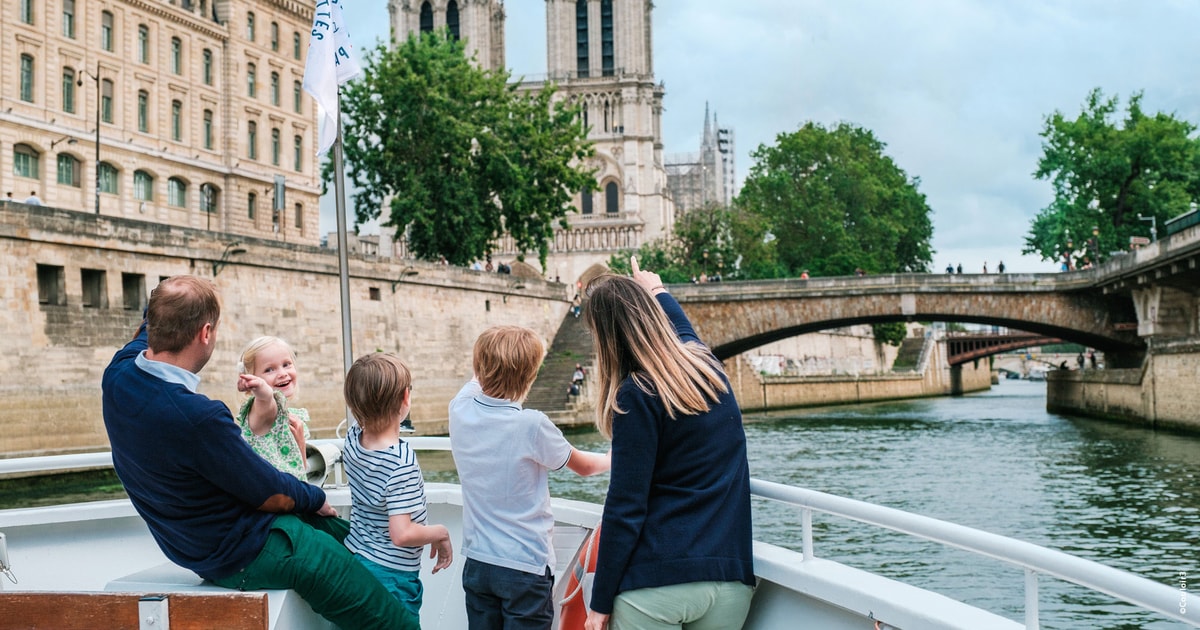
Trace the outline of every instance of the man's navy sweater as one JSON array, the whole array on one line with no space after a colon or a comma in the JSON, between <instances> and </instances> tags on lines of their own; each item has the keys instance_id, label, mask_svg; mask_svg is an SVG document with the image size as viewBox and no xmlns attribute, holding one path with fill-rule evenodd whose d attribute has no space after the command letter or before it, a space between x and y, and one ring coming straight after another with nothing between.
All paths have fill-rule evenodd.
<instances>
[{"instance_id":1,"label":"man's navy sweater","mask_svg":"<svg viewBox=\"0 0 1200 630\"><path fill-rule=\"evenodd\" d=\"M670 419L659 397L641 390L628 375L619 387L616 402L625 413L614 415L611 478L603 516L597 567L590 609L610 615L616 594L635 589L705 581L734 581L754 585L749 476L745 435L740 410L731 391L721 395L706 413ZM701 342L677 302L666 292L656 296L682 342Z\"/></svg>"},{"instance_id":2,"label":"man's navy sweater","mask_svg":"<svg viewBox=\"0 0 1200 630\"><path fill-rule=\"evenodd\" d=\"M148 347L144 321L136 338L117 352L103 376L103 415L112 450L114 467L137 511L143 518L167 558L207 579L228 577L250 564L260 553L275 515L256 508L279 493L295 500L295 513L314 513L326 503L323 491L275 469L251 449L243 439L229 409L224 404L148 373L135 364L135 358Z\"/></svg>"}]
</instances>

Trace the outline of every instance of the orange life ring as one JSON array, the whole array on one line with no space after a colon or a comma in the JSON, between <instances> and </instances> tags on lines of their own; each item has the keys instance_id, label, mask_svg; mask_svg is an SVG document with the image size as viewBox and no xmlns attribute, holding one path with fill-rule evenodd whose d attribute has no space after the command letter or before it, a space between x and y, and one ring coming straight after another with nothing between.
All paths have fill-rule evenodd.
<instances>
[{"instance_id":1,"label":"orange life ring","mask_svg":"<svg viewBox=\"0 0 1200 630\"><path fill-rule=\"evenodd\" d=\"M600 532L598 525L581 544L571 565L567 572L566 593L560 605L559 630L583 630L588 612L588 600L590 596L590 581L585 581L586 574L595 574Z\"/></svg>"}]
</instances>

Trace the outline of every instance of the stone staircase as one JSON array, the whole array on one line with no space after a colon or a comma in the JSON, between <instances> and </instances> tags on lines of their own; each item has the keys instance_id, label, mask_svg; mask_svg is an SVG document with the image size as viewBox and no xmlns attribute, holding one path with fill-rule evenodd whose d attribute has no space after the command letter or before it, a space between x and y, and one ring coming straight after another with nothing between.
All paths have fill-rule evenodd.
<instances>
[{"instance_id":1,"label":"stone staircase","mask_svg":"<svg viewBox=\"0 0 1200 630\"><path fill-rule=\"evenodd\" d=\"M892 372L912 372L917 371L923 349L926 341L925 337L908 337L903 340L900 346L892 367Z\"/></svg>"},{"instance_id":2,"label":"stone staircase","mask_svg":"<svg viewBox=\"0 0 1200 630\"><path fill-rule=\"evenodd\" d=\"M542 411L560 424L573 424L571 417L589 400L588 387L592 383L593 346L591 336L583 322L582 317L576 318L568 312L556 334L540 371L524 403L526 407ZM580 395L570 401L567 393L576 363L582 364L588 374ZM591 422L588 416L583 422Z\"/></svg>"}]
</instances>

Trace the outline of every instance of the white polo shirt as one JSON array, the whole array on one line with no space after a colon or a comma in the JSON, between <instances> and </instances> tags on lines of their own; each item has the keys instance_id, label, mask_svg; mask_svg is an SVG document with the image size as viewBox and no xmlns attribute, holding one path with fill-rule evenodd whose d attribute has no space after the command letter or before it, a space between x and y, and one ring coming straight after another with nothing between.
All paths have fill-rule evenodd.
<instances>
[{"instance_id":1,"label":"white polo shirt","mask_svg":"<svg viewBox=\"0 0 1200 630\"><path fill-rule=\"evenodd\" d=\"M560 430L542 412L524 408L517 402L484 396L478 381L467 382L449 405L449 423L452 452L463 490L464 511L462 553L467 557L481 562L539 575L556 565L551 536L554 521L550 506L547 472L565 467L573 449Z\"/></svg>"}]
</instances>

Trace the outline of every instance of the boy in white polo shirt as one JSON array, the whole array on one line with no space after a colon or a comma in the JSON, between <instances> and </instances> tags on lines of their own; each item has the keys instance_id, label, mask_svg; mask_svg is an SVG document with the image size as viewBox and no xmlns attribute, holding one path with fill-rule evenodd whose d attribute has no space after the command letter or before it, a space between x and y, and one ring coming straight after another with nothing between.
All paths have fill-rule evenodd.
<instances>
[{"instance_id":1,"label":"boy in white polo shirt","mask_svg":"<svg viewBox=\"0 0 1200 630\"><path fill-rule=\"evenodd\" d=\"M575 450L544 413L521 406L541 366L545 348L538 334L529 328L499 325L483 332L475 343L473 355L474 379L466 383L449 405L451 447L463 490L464 509L462 553L466 558L463 576L469 630L506 629L550 629L553 619L553 567L555 562L551 536L554 521L550 508L548 472L566 467L584 477L609 470L610 455Z\"/></svg>"}]
</instances>

